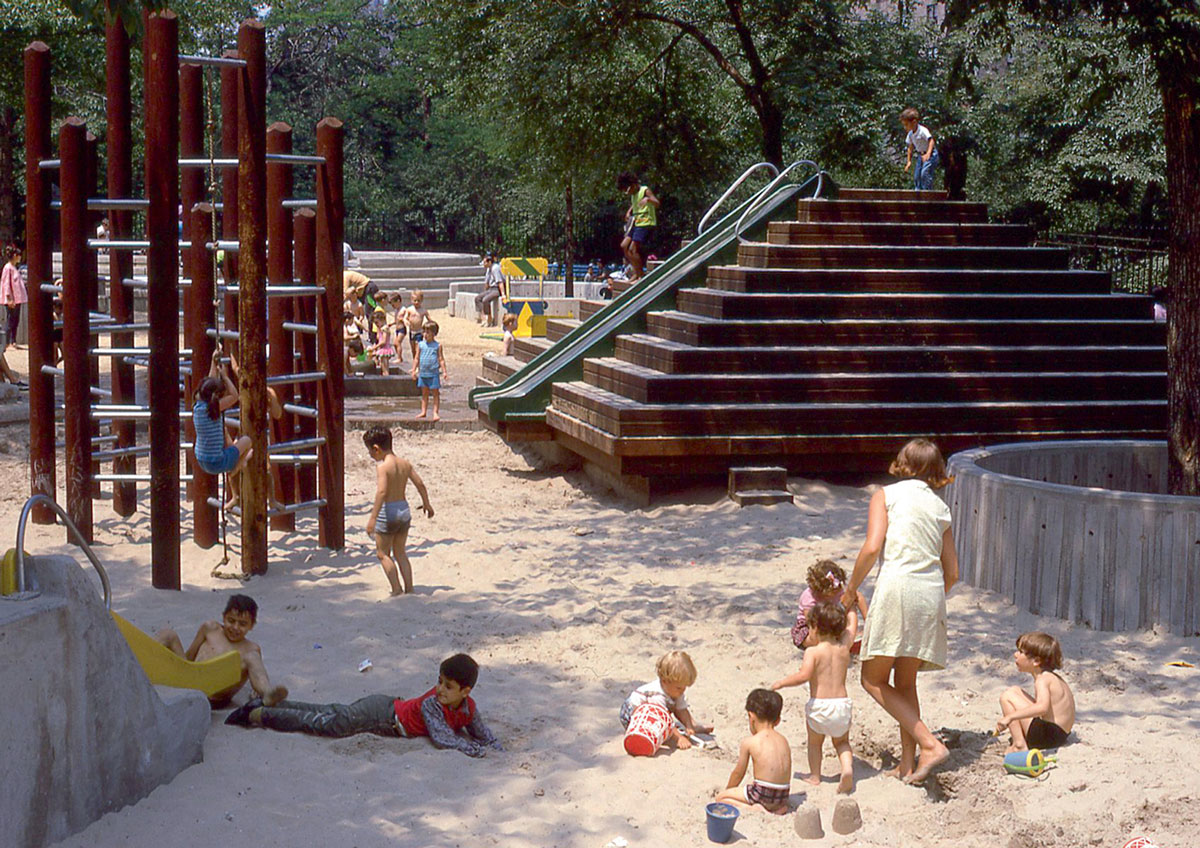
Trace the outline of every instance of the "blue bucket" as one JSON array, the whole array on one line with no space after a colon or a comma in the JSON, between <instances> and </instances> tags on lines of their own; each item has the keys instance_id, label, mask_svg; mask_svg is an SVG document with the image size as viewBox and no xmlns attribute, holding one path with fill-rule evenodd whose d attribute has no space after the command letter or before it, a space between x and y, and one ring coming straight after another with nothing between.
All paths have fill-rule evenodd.
<instances>
[{"instance_id":1,"label":"blue bucket","mask_svg":"<svg viewBox=\"0 0 1200 848\"><path fill-rule=\"evenodd\" d=\"M732 837L736 821L739 815L738 809L730 804L714 802L706 805L707 823L707 833L709 840L718 843L727 843Z\"/></svg>"}]
</instances>

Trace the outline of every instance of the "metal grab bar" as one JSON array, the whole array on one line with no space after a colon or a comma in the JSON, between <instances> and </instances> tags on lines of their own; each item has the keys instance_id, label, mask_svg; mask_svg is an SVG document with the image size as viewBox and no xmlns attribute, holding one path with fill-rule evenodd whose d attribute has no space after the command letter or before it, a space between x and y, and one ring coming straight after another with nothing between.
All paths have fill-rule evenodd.
<instances>
[{"instance_id":1,"label":"metal grab bar","mask_svg":"<svg viewBox=\"0 0 1200 848\"><path fill-rule=\"evenodd\" d=\"M824 171L814 162L810 160L797 160L776 175L774 179L754 196L743 212L734 229L734 233L740 245L747 242L741 234L744 221L749 214L757 210L761 205L764 199L787 175L791 170L800 165L809 165L816 171L817 185L813 195L814 199L820 197L823 186Z\"/></svg>"},{"instance_id":2,"label":"metal grab bar","mask_svg":"<svg viewBox=\"0 0 1200 848\"><path fill-rule=\"evenodd\" d=\"M111 588L107 573L100 561L67 514L57 502L45 494L35 494L28 499L22 509L18 522L16 541L16 557L18 594L11 599L24 600L36 597L36 593L26 595L24 541L27 519L34 506L40 503L52 508L65 525L71 532L98 573L103 589L103 600L106 611L111 611Z\"/></svg>"},{"instance_id":3,"label":"metal grab bar","mask_svg":"<svg viewBox=\"0 0 1200 848\"><path fill-rule=\"evenodd\" d=\"M751 166L744 171L726 190L717 201L712 204L701 219L697 227L697 236L702 235L706 224L712 215L736 190L752 173L761 168L765 168L771 171L773 177L777 177L779 173L778 168L772 163L763 161Z\"/></svg>"}]
</instances>

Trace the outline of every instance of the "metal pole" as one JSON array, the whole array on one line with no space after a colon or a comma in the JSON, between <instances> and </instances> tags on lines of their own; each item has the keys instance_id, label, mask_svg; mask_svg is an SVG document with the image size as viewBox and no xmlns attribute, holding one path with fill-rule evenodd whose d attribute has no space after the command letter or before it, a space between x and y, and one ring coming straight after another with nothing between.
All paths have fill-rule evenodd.
<instances>
[{"instance_id":1,"label":"metal pole","mask_svg":"<svg viewBox=\"0 0 1200 848\"><path fill-rule=\"evenodd\" d=\"M341 333L342 295L342 250L344 225L343 174L343 123L335 118L326 117L317 124L317 154L324 157L325 163L317 168L316 179L317 212L316 225L316 260L317 282L326 289L318 304L318 368L327 375L318 388L318 431L327 441L320 451L319 492L325 503L319 514L319 539L322 546L336 550L344 547L344 369Z\"/></svg>"},{"instance_id":2,"label":"metal pole","mask_svg":"<svg viewBox=\"0 0 1200 848\"><path fill-rule=\"evenodd\" d=\"M291 196L293 188L292 168L289 163L267 164L268 284L291 285L293 280L293 237L291 212L283 206L283 201ZM270 304L268 334L270 353L268 375L292 373L294 369L293 334L284 329L284 325L293 321L292 298L279 298ZM285 505L295 501L295 467L283 464L271 464L276 500ZM266 130L266 153L287 154L292 153L292 128L285 123L276 122ZM272 442L289 441L294 436L295 416L285 411L279 419L272 421ZM295 529L295 513L276 514L270 520L271 529L288 531ZM280 404L291 404L294 400L293 384L284 384L274 387Z\"/></svg>"},{"instance_id":3,"label":"metal pole","mask_svg":"<svg viewBox=\"0 0 1200 848\"><path fill-rule=\"evenodd\" d=\"M205 199L205 173L198 169L187 169L180 172L183 232L191 239L192 248L182 252L182 264L184 276L193 280L193 287L189 287L183 299L184 338L190 341L195 338L195 329L198 294L194 286L197 265L211 264L206 250L197 251L193 219L197 216L193 208ZM179 68L180 157L202 156L204 152L205 122L203 88L203 68L195 64L182 64ZM195 354L189 374L185 375L184 406L189 406L200 381L207 374L208 362L204 359L198 371ZM196 483L193 453L189 452L186 457L186 470L194 476L186 485L188 499L196 502ZM194 426L190 417L183 424L186 441L195 442ZM211 234L206 227L200 243L201 247L210 239Z\"/></svg>"},{"instance_id":4,"label":"metal pole","mask_svg":"<svg viewBox=\"0 0 1200 848\"><path fill-rule=\"evenodd\" d=\"M302 208L294 213L294 275L301 285L316 285L315 235L316 229L316 212L310 208ZM305 334L299 338L300 359L296 366L301 371L317 371L317 336ZM307 465L298 470L298 492L300 501L312 501L317 499L317 471L315 466ZM316 323L318 296L295 297L295 316L306 323ZM318 401L317 385L313 383L304 383L299 385L299 397L302 404L311 408L317 407ZM317 435L317 422L315 418L298 417L297 428L297 438L311 438Z\"/></svg>"},{"instance_id":5,"label":"metal pole","mask_svg":"<svg viewBox=\"0 0 1200 848\"><path fill-rule=\"evenodd\" d=\"M185 400L185 407L189 409L193 402L194 391L208 373L214 344L205 330L215 325L216 313L214 302L215 279L212 259L205 245L211 229L212 203L200 203L193 208L191 218L191 231L190 266L192 270L192 283L188 290L188 296L193 302L190 325L186 328L186 339L192 351L190 389ZM188 453L192 461L192 475L193 534L195 543L203 548L210 548L219 541L219 514L207 500L218 495L218 481L216 477L205 472L194 462L194 450ZM195 432L188 416L189 433Z\"/></svg>"},{"instance_id":6,"label":"metal pole","mask_svg":"<svg viewBox=\"0 0 1200 848\"><path fill-rule=\"evenodd\" d=\"M241 433L251 437L253 451L241 472L242 572L247 575L267 572L267 507L271 481L268 458L268 426L266 384L266 224L266 124L265 119L266 93L265 26L257 20L247 19L239 28L238 53L247 64L241 76L238 119L239 295L238 311Z\"/></svg>"},{"instance_id":7,"label":"metal pole","mask_svg":"<svg viewBox=\"0 0 1200 848\"><path fill-rule=\"evenodd\" d=\"M150 203L147 219L147 233L150 244L147 261L150 364L149 375L152 560L152 583L155 588L180 589L180 480L179 459L180 425L179 358L178 221L179 188L177 163L179 143L178 102L178 20L174 13L167 10L149 15L146 36L146 85L145 121L146 192Z\"/></svg>"},{"instance_id":8,"label":"metal pole","mask_svg":"<svg viewBox=\"0 0 1200 848\"><path fill-rule=\"evenodd\" d=\"M240 79L245 70L232 66L224 66L220 70L221 157L237 159L238 154L238 103ZM221 169L221 199L222 203L221 226L221 239L237 241L239 228L238 211L238 172L234 169ZM227 286L235 284L238 279L238 252L225 251L223 266L224 281ZM223 308L225 329L236 329L238 325L237 296L227 295L224 299ZM225 51L222 55L227 58L238 58L237 51ZM235 341L230 349L236 352L238 347Z\"/></svg>"},{"instance_id":9,"label":"metal pole","mask_svg":"<svg viewBox=\"0 0 1200 848\"><path fill-rule=\"evenodd\" d=\"M64 418L67 475L66 486L67 511L85 542L92 542L91 437L89 374L89 358L79 352L87 350L89 317L87 290L86 202L89 193L87 183L87 129L82 119L71 117L64 122L59 133L61 208L60 214L64 305L63 348L67 353L63 362Z\"/></svg>"},{"instance_id":10,"label":"metal pole","mask_svg":"<svg viewBox=\"0 0 1200 848\"><path fill-rule=\"evenodd\" d=\"M26 255L28 280L29 336L30 495L44 494L52 500L56 498L54 378L42 370L42 365L53 365L52 340L53 296L41 289L42 283L52 283L52 244L49 175L38 166L41 160L52 156L51 123L51 53L46 44L35 40L24 51L26 201ZM38 524L53 524L55 519L54 511L41 503L33 508L32 518Z\"/></svg>"},{"instance_id":11,"label":"metal pole","mask_svg":"<svg viewBox=\"0 0 1200 848\"><path fill-rule=\"evenodd\" d=\"M85 185L88 198L98 195L99 152L97 137L89 132L86 137L86 168ZM99 312L98 251L88 250L85 259L85 272L86 295L88 308L92 313ZM100 358L88 356L88 374L89 396L93 387L99 387ZM101 472L98 462L93 462L91 471L92 481L90 488L91 498L96 499L101 497L100 483L94 477ZM88 210L85 219L85 235L90 239L95 232L100 216ZM89 431L92 437L98 437L100 433L100 423L92 420L89 424ZM89 334L87 343L89 350L96 346L96 337Z\"/></svg>"},{"instance_id":12,"label":"metal pole","mask_svg":"<svg viewBox=\"0 0 1200 848\"><path fill-rule=\"evenodd\" d=\"M130 40L123 22L110 13L106 25L106 112L107 122L106 153L108 198L128 198L132 196L132 158ZM134 294L120 281L133 276L133 256L130 251L109 251L109 312L118 323L132 323L134 316ZM117 404L135 403L135 367L120 357L111 357L110 362L112 401ZM136 485L131 483L113 483L113 509L119 516L128 517L137 509ZM133 214L126 210L114 210L109 213L109 238L114 239L130 239L133 232ZM111 425L118 449L134 446L136 438L135 422L115 421ZM113 474L130 474L136 472L136 457L122 456L113 461ZM133 347L134 332L113 334L109 343L115 347Z\"/></svg>"}]
</instances>

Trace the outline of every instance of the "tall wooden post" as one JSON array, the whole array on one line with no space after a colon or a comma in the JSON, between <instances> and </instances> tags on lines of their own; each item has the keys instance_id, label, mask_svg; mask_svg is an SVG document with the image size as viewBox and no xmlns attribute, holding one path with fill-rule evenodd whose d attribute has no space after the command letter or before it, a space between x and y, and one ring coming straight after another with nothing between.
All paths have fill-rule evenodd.
<instances>
[{"instance_id":1,"label":"tall wooden post","mask_svg":"<svg viewBox=\"0 0 1200 848\"><path fill-rule=\"evenodd\" d=\"M204 135L205 131L203 87L203 69L197 64L182 64L179 69L180 158L202 158L204 154ZM191 345L195 336L195 330L198 293L194 282L198 265L209 265L207 249L197 252L193 238L193 249L181 252L183 274L194 281L182 295L183 307L184 339ZM191 239L195 233L194 220L196 216L195 207L205 199L205 172L197 168L187 168L180 171L182 218L182 232ZM190 408L196 389L208 371L208 359L199 360L203 366L198 370L195 355L184 381L184 406ZM196 484L194 452L187 452L186 468L194 475L186 487L189 497L194 500ZM187 441L195 443L194 426L190 417L184 419L182 428ZM201 247L211 238L206 229Z\"/></svg>"},{"instance_id":2,"label":"tall wooden post","mask_svg":"<svg viewBox=\"0 0 1200 848\"><path fill-rule=\"evenodd\" d=\"M52 283L52 217L50 207L50 180L38 163L52 156L50 51L45 43L34 41L24 51L26 201L26 253L28 286L30 455L30 494L43 494L57 500L56 488L54 384L52 375L43 373L42 365L53 365L52 341L53 297L41 289L42 283ZM44 505L37 505L31 514L35 523L52 524L56 519L54 512Z\"/></svg>"},{"instance_id":3,"label":"tall wooden post","mask_svg":"<svg viewBox=\"0 0 1200 848\"><path fill-rule=\"evenodd\" d=\"M313 286L317 284L315 248L316 214L312 209L304 208L296 211L293 218L294 232L294 272L297 282L302 285ZM302 334L298 339L300 358L296 370L310 373L318 370L317 347L318 339L316 335ZM299 468L297 485L299 501L311 501L317 499L317 467L312 465L304 465ZM303 296L295 299L294 312L300 322L317 324L318 297ZM311 408L318 407L318 385L314 382L306 382L298 385L299 402ZM305 416L298 416L296 439L307 439L317 436L317 419Z\"/></svg>"},{"instance_id":4,"label":"tall wooden post","mask_svg":"<svg viewBox=\"0 0 1200 848\"><path fill-rule=\"evenodd\" d=\"M268 283L275 285L293 285L293 243L292 214L283 205L284 200L291 197L293 188L292 165L284 163L267 164ZM268 299L268 338L270 350L268 373L272 375L294 373L294 349L292 333L284 329L284 323L293 321L292 299L288 298ZM295 466L271 463L276 500L285 505L295 501ZM266 147L267 153L292 154L292 128L285 123L276 122L267 129ZM295 416L285 411L280 418L272 421L272 441L290 440L294 437ZM271 517L271 529L288 531L295 529L295 514L291 512ZM279 402L286 405L293 402L293 383L275 386Z\"/></svg>"},{"instance_id":5,"label":"tall wooden post","mask_svg":"<svg viewBox=\"0 0 1200 848\"><path fill-rule=\"evenodd\" d=\"M108 198L123 199L132 197L132 156L130 42L123 22L110 14L106 24L106 159ZM109 275L109 313L117 323L131 323L134 318L134 292L122 282L133 275L133 257L130 251L111 250L108 257ZM134 366L122 357L110 357L112 404L122 405L136 403ZM136 483L116 481L113 485L113 509L119 516L130 517L137 509ZM125 210L109 212L109 236L113 239L131 239L133 234L132 212ZM113 421L112 432L117 437L115 448L130 448L136 443L136 425L134 421ZM130 456L115 459L113 473L130 474L136 472L136 457ZM110 334L111 346L128 348L134 345L134 332Z\"/></svg>"},{"instance_id":6,"label":"tall wooden post","mask_svg":"<svg viewBox=\"0 0 1200 848\"><path fill-rule=\"evenodd\" d=\"M265 26L253 19L242 22L238 36L238 53L246 63L239 88L238 133L239 302L238 310L241 434L252 439L252 451L241 475L242 571L247 575L267 572L267 529L266 514L270 487L266 382L266 235L266 97Z\"/></svg>"},{"instance_id":7,"label":"tall wooden post","mask_svg":"<svg viewBox=\"0 0 1200 848\"><path fill-rule=\"evenodd\" d=\"M343 292L342 277L342 250L344 226L343 171L343 123L335 118L326 117L317 124L317 154L324 158L324 163L317 168L316 267L318 284L326 288L318 303L318 366L326 375L318 390L318 430L326 440L319 452L319 494L326 502L319 515L319 542L323 546L334 550L344 548L344 369L341 334Z\"/></svg>"},{"instance_id":8,"label":"tall wooden post","mask_svg":"<svg viewBox=\"0 0 1200 848\"><path fill-rule=\"evenodd\" d=\"M244 70L238 67L221 66L220 76L221 158L238 158L238 103L240 80ZM238 173L236 169L222 168L221 173L221 240L236 241L239 237L238 198ZM222 269L225 285L235 285L238 278L238 252L226 251ZM228 294L223 301L224 329L235 330L238 325L237 297ZM225 58L239 58L237 51L226 51L221 55ZM231 341L227 344L236 353L238 346L237 341Z\"/></svg>"},{"instance_id":9,"label":"tall wooden post","mask_svg":"<svg viewBox=\"0 0 1200 848\"><path fill-rule=\"evenodd\" d=\"M86 350L89 338L87 259L87 131L82 119L71 117L64 122L59 133L61 208L61 228L64 314L63 347L67 354L64 361L64 421L67 477L66 482L67 513L86 542L92 542L91 444L89 374L89 357L79 353ZM78 544L73 534L67 533L68 542ZM48 421L41 425L53 431Z\"/></svg>"},{"instance_id":10,"label":"tall wooden post","mask_svg":"<svg viewBox=\"0 0 1200 848\"><path fill-rule=\"evenodd\" d=\"M190 237L191 243L189 264L192 282L188 295L192 300L190 323L185 329L185 338L192 351L191 366L193 383L197 387L208 373L215 341L208 337L206 329L216 326L216 309L214 303L216 281L211 254L205 246L211 238L211 217L214 207L209 203L200 203L192 209ZM195 463L194 450L190 453L194 478L192 492L194 541L202 548L211 548L219 540L219 521L218 510L208 503L208 498L218 495L218 481L216 477L205 472ZM189 403L193 395L188 393Z\"/></svg>"},{"instance_id":11,"label":"tall wooden post","mask_svg":"<svg viewBox=\"0 0 1200 848\"><path fill-rule=\"evenodd\" d=\"M146 189L149 202L147 230L150 247L148 252L149 372L152 563L152 585L157 588L180 589L180 478L179 469L180 415L179 366L178 213L179 195L178 172L179 129L178 116L178 20L170 10L149 15L146 34L146 78L145 133Z\"/></svg>"}]
</instances>

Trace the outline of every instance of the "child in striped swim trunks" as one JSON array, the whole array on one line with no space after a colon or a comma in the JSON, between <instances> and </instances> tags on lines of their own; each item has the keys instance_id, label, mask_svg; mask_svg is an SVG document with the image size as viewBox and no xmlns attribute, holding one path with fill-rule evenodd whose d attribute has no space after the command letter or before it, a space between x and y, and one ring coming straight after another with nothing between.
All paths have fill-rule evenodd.
<instances>
[{"instance_id":1,"label":"child in striped swim trunks","mask_svg":"<svg viewBox=\"0 0 1200 848\"><path fill-rule=\"evenodd\" d=\"M390 584L392 597L414 592L411 565L406 553L406 542L411 520L411 512L406 497L407 484L411 480L422 499L422 508L430 519L434 514L424 482L409 462L392 453L392 432L381 425L369 429L362 437L371 457L377 464L377 489L372 509L367 522L367 533L376 540L377 556ZM403 576L403 588L399 577Z\"/></svg>"}]
</instances>

